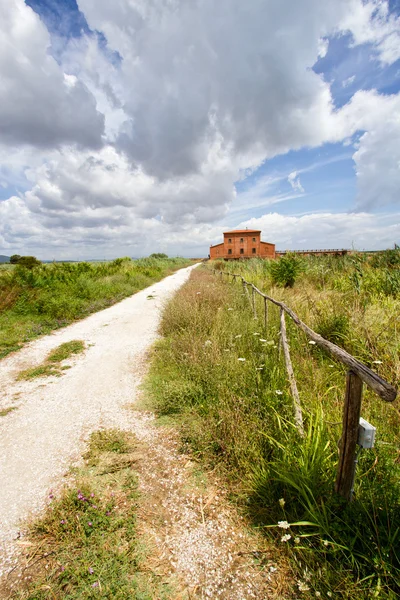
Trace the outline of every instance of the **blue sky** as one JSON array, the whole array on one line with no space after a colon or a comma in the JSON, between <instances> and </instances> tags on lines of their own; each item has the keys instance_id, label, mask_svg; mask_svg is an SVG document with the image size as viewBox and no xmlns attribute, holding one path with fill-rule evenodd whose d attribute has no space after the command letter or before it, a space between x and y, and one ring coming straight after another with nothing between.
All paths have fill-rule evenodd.
<instances>
[{"instance_id":1,"label":"blue sky","mask_svg":"<svg viewBox=\"0 0 400 600\"><path fill-rule=\"evenodd\" d=\"M260 227L269 241L295 248L324 245L386 247L400 241L399 199L400 169L400 0L292 0L290 9L257 0L245 8L239 0L222 0L217 6L210 0L191 5L179 0L172 12L167 2L150 5L119 0L17 0L5 8L3 36L15 50L0 68L8 91L23 85L27 93L12 104L10 91L0 110L0 252L17 251L71 258L100 255L138 254L137 236L147 230L148 248L184 254L206 254L209 243L220 241L223 229L250 225ZM12 221L14 213L25 217L19 228Z\"/></svg>"}]
</instances>

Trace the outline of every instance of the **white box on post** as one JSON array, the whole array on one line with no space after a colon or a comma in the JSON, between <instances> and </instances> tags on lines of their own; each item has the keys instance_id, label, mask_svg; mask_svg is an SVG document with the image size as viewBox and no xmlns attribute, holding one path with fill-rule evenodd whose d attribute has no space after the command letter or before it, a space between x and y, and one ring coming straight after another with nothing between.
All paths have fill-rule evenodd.
<instances>
[{"instance_id":1,"label":"white box on post","mask_svg":"<svg viewBox=\"0 0 400 600\"><path fill-rule=\"evenodd\" d=\"M358 439L357 443L363 448L370 449L374 447L376 428L364 419L360 417L359 426Z\"/></svg>"}]
</instances>

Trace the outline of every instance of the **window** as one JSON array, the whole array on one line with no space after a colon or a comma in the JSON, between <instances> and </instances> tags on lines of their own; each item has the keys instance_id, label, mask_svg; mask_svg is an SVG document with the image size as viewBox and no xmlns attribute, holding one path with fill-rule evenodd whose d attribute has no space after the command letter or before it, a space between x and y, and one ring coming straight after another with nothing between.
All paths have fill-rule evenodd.
<instances>
[{"instance_id":1,"label":"window","mask_svg":"<svg viewBox=\"0 0 400 600\"><path fill-rule=\"evenodd\" d=\"M229 248L228 250L228 254L232 254L232 249Z\"/></svg>"},{"instance_id":2,"label":"window","mask_svg":"<svg viewBox=\"0 0 400 600\"><path fill-rule=\"evenodd\" d=\"M256 254L256 248L252 248L252 253L255 254Z\"/></svg>"},{"instance_id":3,"label":"window","mask_svg":"<svg viewBox=\"0 0 400 600\"><path fill-rule=\"evenodd\" d=\"M240 243L243 243L244 242L244 238L240 238Z\"/></svg>"},{"instance_id":4,"label":"window","mask_svg":"<svg viewBox=\"0 0 400 600\"><path fill-rule=\"evenodd\" d=\"M230 238L228 238L228 243L232 243L232 239Z\"/></svg>"},{"instance_id":5,"label":"window","mask_svg":"<svg viewBox=\"0 0 400 600\"><path fill-rule=\"evenodd\" d=\"M253 243L257 242L256 241L256 239L254 236L252 239Z\"/></svg>"},{"instance_id":6,"label":"window","mask_svg":"<svg viewBox=\"0 0 400 600\"><path fill-rule=\"evenodd\" d=\"M244 254L244 250L242 247L240 250L240 254Z\"/></svg>"}]
</instances>

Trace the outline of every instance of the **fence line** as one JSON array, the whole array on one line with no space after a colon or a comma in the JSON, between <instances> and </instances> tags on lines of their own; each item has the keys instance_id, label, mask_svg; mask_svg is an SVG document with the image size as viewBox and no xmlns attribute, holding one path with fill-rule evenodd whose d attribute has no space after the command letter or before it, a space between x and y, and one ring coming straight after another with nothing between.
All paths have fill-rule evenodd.
<instances>
[{"instance_id":1,"label":"fence line","mask_svg":"<svg viewBox=\"0 0 400 600\"><path fill-rule=\"evenodd\" d=\"M341 439L339 461L335 486L335 490L347 500L351 499L355 468L356 453L363 382L367 384L381 399L387 402L393 402L398 394L396 388L350 354L335 344L327 340L306 325L286 304L275 299L262 292L253 284L246 281L242 275L213 269L214 274L219 273L222 281L223 275L241 280L255 319L257 316L255 298L257 294L264 299L264 323L266 329L268 322L268 301L280 307L281 341L283 347L286 366L294 404L295 421L300 435L304 433L300 400L294 375L286 333L285 314L289 315L293 322L316 344L349 368L347 379L343 418L343 433ZM250 299L249 286L252 290L252 296Z\"/></svg>"}]
</instances>

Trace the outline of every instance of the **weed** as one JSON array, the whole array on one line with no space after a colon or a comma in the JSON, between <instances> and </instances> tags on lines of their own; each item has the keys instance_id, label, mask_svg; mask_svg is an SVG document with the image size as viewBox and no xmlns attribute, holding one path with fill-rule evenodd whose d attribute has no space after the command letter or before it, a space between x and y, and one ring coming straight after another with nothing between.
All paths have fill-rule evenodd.
<instances>
[{"instance_id":1,"label":"weed","mask_svg":"<svg viewBox=\"0 0 400 600\"><path fill-rule=\"evenodd\" d=\"M269 263L269 268L273 283L283 287L293 287L297 277L301 270L301 261L294 255L288 254L275 261Z\"/></svg>"},{"instance_id":2,"label":"weed","mask_svg":"<svg viewBox=\"0 0 400 600\"><path fill-rule=\"evenodd\" d=\"M21 371L17 376L17 380L30 380L38 377L55 376L60 376L62 371L68 369L70 366L61 366L60 362L69 358L69 357L82 352L85 348L84 342L80 340L74 340L62 344L50 352L44 363L35 367Z\"/></svg>"},{"instance_id":3,"label":"weed","mask_svg":"<svg viewBox=\"0 0 400 600\"><path fill-rule=\"evenodd\" d=\"M17 409L17 407L15 406L11 406L3 409L0 409L0 417L3 417Z\"/></svg>"},{"instance_id":4,"label":"weed","mask_svg":"<svg viewBox=\"0 0 400 600\"><path fill-rule=\"evenodd\" d=\"M289 320L287 325L293 363L304 411L305 437L300 439L294 425L292 404L282 355L278 352L279 314L277 307L269 306L267 330L262 320L255 320L241 286L222 282L205 269L196 269L188 282L165 308L160 330L164 337L154 349L147 386L158 413L175 417L184 447L223 472L231 483L237 501L241 501L255 523L287 548L304 591L343 598L396 598L400 591L400 567L398 545L400 515L399 474L396 462L398 442L399 416L394 407L382 402L365 389L362 415L377 426L379 433L377 448L360 456L353 503L347 505L333 493L344 391L345 372L342 366L307 342L303 335ZM363 274L358 291L348 278L354 268L354 261L348 257L321 258L319 262L312 257L303 263L300 286L270 289L273 282L269 265L259 260L235 263L233 270L293 308L303 320L329 338L369 361L387 380L396 381L400 372L398 353L399 302L395 297L372 292L366 283L373 281L372 266L362 257L357 263ZM290 527L286 532L279 531L278 521L287 521ZM258 315L263 315L263 304L256 298Z\"/></svg>"},{"instance_id":5,"label":"weed","mask_svg":"<svg viewBox=\"0 0 400 600\"><path fill-rule=\"evenodd\" d=\"M77 471L74 483L57 494L51 494L52 499L45 515L31 523L28 539L31 545L24 570L24 577L9 596L14 600L49 600L55 598L67 598L71 600L87 600L97 597L121 600L132 598L147 600L157 597L164 598L162 586L149 570L141 571L143 548L139 545L136 530L137 480L133 472L135 441L132 435L114 430L97 432L91 436L85 465ZM110 451L117 457L114 468L110 474Z\"/></svg>"},{"instance_id":6,"label":"weed","mask_svg":"<svg viewBox=\"0 0 400 600\"><path fill-rule=\"evenodd\" d=\"M69 358L71 356L83 352L85 348L84 342L80 340L72 340L62 344L52 351L50 353L47 358L47 362L52 363L58 363Z\"/></svg>"}]
</instances>

